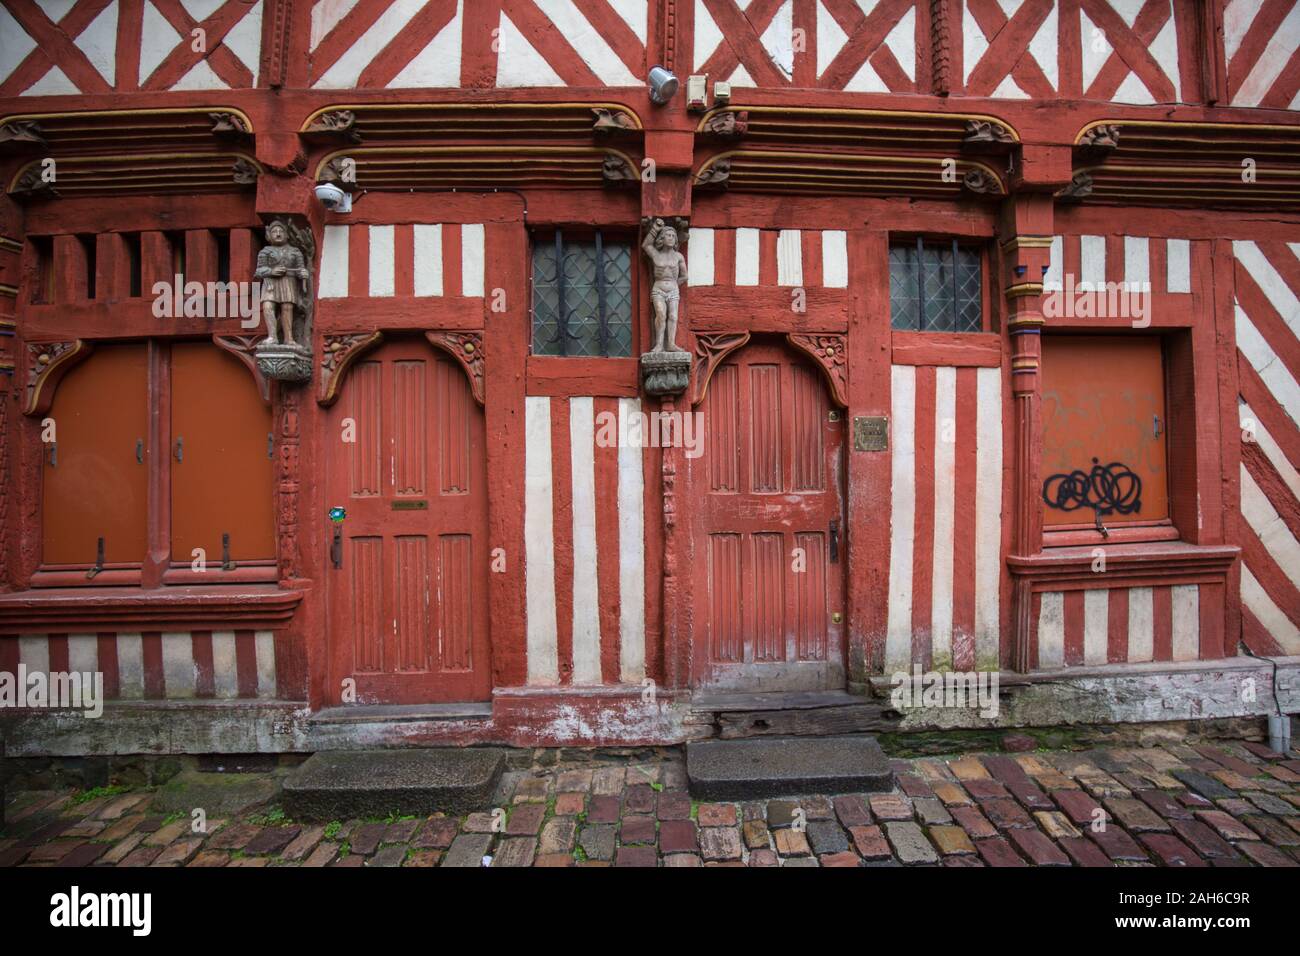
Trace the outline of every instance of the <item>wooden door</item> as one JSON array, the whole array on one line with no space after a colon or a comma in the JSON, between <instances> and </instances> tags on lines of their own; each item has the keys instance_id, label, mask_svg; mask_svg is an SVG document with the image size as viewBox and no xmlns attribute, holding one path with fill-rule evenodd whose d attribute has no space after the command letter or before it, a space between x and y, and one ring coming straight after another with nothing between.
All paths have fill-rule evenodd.
<instances>
[{"instance_id":1,"label":"wooden door","mask_svg":"<svg viewBox=\"0 0 1300 956\"><path fill-rule=\"evenodd\" d=\"M697 685L739 691L789 691L839 689L844 686L843 631L845 546L842 494L842 420L834 420L821 373L781 345L751 344L716 369L703 402L705 451L693 469L695 507L699 508L695 558L696 630L705 637L695 643Z\"/></svg>"},{"instance_id":2,"label":"wooden door","mask_svg":"<svg viewBox=\"0 0 1300 956\"><path fill-rule=\"evenodd\" d=\"M346 517L329 529L335 543L328 561L331 602L329 632L335 680L330 695L338 700L343 679L356 679L357 702L398 704L484 700L490 695L486 594L488 572L484 418L462 370L422 341L398 341L382 346L354 366L331 413L328 437L328 506L345 508Z\"/></svg>"}]
</instances>

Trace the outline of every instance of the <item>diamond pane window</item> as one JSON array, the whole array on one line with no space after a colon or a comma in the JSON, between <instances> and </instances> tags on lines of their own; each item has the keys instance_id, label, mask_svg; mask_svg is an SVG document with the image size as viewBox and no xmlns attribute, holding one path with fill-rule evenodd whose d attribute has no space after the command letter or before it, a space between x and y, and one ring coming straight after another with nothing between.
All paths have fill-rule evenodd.
<instances>
[{"instance_id":1,"label":"diamond pane window","mask_svg":"<svg viewBox=\"0 0 1300 956\"><path fill-rule=\"evenodd\" d=\"M918 238L914 241L892 244L889 251L891 316L892 329L908 331L979 332L983 327L981 309L981 264L979 250L960 246L956 241L930 242Z\"/></svg>"},{"instance_id":2,"label":"diamond pane window","mask_svg":"<svg viewBox=\"0 0 1300 956\"><path fill-rule=\"evenodd\" d=\"M632 355L632 253L630 243L606 242L598 231L592 240L566 240L558 229L553 237L538 238L533 247L533 354L547 356L600 357L628 357Z\"/></svg>"}]
</instances>

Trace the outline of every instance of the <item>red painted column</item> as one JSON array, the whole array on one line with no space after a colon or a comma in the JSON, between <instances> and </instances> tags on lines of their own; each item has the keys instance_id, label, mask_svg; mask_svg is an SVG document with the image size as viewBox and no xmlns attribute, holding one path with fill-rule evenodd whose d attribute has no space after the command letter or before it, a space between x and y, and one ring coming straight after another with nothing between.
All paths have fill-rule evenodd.
<instances>
[{"instance_id":1,"label":"red painted column","mask_svg":"<svg viewBox=\"0 0 1300 956\"><path fill-rule=\"evenodd\" d=\"M1006 307L1004 325L1009 337L1011 364L1012 431L1010 435L1012 555L1032 555L1042 549L1042 515L1038 493L1041 461L1040 376L1043 277L1048 266L1053 225L1053 196L1032 193L1013 196L1004 204L1000 236L1002 290ZM1023 672L1031 669L1034 627L1032 586L1025 576L1015 576L1012 586L1011 668Z\"/></svg>"}]
</instances>

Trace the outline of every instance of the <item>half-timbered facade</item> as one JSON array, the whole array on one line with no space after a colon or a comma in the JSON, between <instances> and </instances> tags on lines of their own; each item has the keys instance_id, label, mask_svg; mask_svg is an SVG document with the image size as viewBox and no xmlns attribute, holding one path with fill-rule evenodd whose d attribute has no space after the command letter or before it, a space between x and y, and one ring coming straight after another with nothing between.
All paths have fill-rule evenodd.
<instances>
[{"instance_id":1,"label":"half-timbered facade","mask_svg":"<svg viewBox=\"0 0 1300 956\"><path fill-rule=\"evenodd\" d=\"M1300 708L1300 3L1274 0L0 0L0 675L102 674L104 717L32 706L7 713L9 754L274 751L402 743L672 743L714 734L714 716L773 693L817 707L856 695L883 702L898 671L1000 672L1003 726L1256 717ZM905 727L990 725L969 711L923 708L903 715ZM676 92L646 89L653 66L681 80Z\"/></svg>"}]
</instances>

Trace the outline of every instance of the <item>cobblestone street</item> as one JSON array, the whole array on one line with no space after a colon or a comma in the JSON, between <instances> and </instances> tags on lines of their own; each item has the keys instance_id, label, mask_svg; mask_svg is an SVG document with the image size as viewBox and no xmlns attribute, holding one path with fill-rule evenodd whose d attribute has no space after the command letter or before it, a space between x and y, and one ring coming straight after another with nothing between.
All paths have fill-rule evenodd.
<instances>
[{"instance_id":1,"label":"cobblestone street","mask_svg":"<svg viewBox=\"0 0 1300 956\"><path fill-rule=\"evenodd\" d=\"M764 802L702 803L691 799L680 752L665 750L631 761L592 751L534 751L531 766L506 771L494 800L495 810L461 816L300 823L286 819L274 801L228 819L208 819L207 833L192 833L191 814L151 811L152 794L148 789L121 792L10 791L6 808L7 827L0 838L0 866L1300 866L1300 758L1273 753L1265 745L1217 740L1216 744L892 760L899 786L895 793L808 796ZM515 752L515 765L529 763L528 752Z\"/></svg>"}]
</instances>

